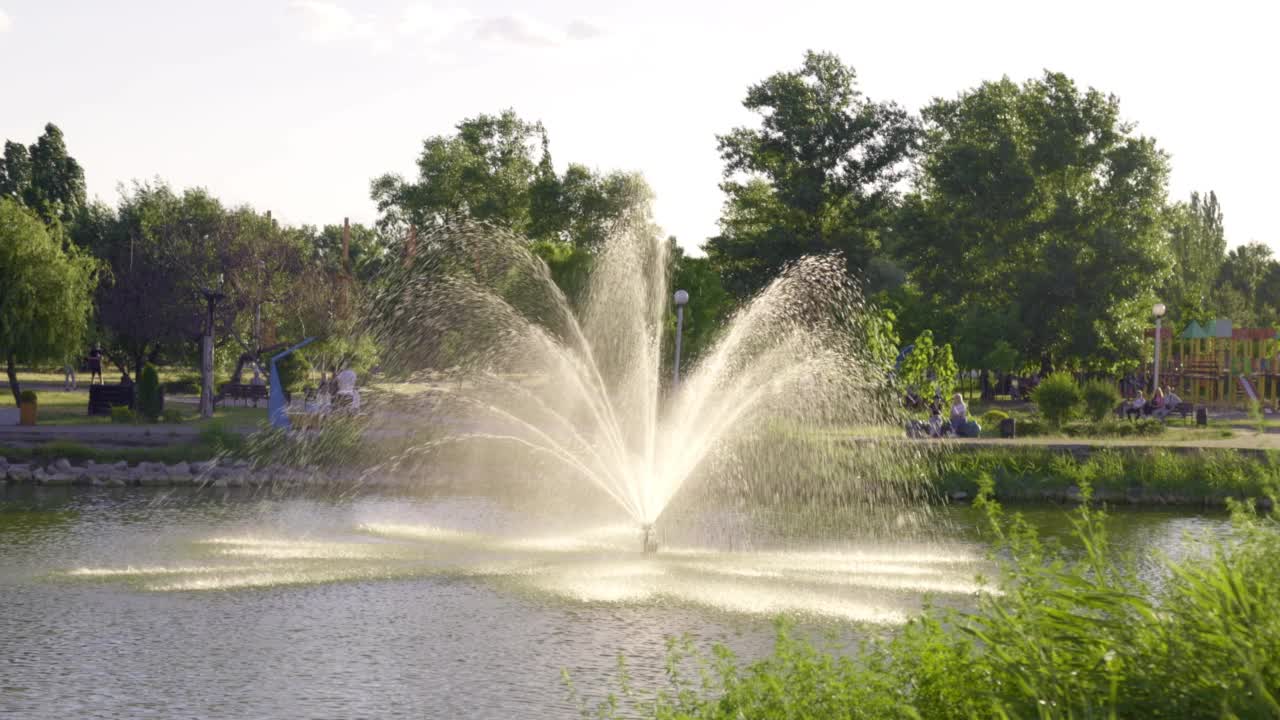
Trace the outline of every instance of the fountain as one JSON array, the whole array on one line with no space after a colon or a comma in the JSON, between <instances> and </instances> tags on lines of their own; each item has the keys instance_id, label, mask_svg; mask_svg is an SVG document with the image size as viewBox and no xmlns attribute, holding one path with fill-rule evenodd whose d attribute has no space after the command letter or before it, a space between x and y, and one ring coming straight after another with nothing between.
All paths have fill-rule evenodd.
<instances>
[{"instance_id":1,"label":"fountain","mask_svg":"<svg viewBox=\"0 0 1280 720\"><path fill-rule=\"evenodd\" d=\"M710 492L726 497L851 503L863 506L867 520L902 533L902 508L919 493L914 449L896 441L884 429L901 427L897 407L887 391L886 363L869 340L872 320L840 257L810 257L794 263L732 317L713 344L693 359L684 376L664 372L676 319L668 292L669 248L642 218L620 226L594 254L588 278L579 295L568 298L524 238L480 224L450 225L425 234L418 254L391 275L370 312L385 368L403 390L383 396L380 408L371 413L384 435L418 429L413 441L371 473L416 478L448 471L486 484L533 485L533 502L576 502L586 487L642 530L644 552L657 550L657 526L672 502ZM682 290L675 295L676 308L698 301ZM856 442L833 431L856 428Z\"/></svg>"}]
</instances>

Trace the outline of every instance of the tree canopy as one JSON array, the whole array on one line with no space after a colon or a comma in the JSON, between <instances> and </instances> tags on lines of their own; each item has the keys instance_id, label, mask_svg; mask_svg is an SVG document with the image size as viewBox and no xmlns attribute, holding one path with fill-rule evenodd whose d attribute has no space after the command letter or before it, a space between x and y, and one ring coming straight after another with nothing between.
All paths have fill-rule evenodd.
<instances>
[{"instance_id":1,"label":"tree canopy","mask_svg":"<svg viewBox=\"0 0 1280 720\"><path fill-rule=\"evenodd\" d=\"M64 248L61 239L47 229L39 216L11 198L0 198L0 354L7 362L8 378L15 402L19 401L20 389L16 375L17 362L66 361L80 350L92 308L91 298L96 280L94 261L73 247Z\"/></svg>"},{"instance_id":2,"label":"tree canopy","mask_svg":"<svg viewBox=\"0 0 1280 720\"><path fill-rule=\"evenodd\" d=\"M86 194L84 172L78 162L69 155L62 132L56 125L50 123L45 126L43 134L29 147L13 141L5 141L4 156L0 161L0 197L9 197L35 211L47 221L58 220L64 223L70 223L86 204Z\"/></svg>"},{"instance_id":3,"label":"tree canopy","mask_svg":"<svg viewBox=\"0 0 1280 720\"><path fill-rule=\"evenodd\" d=\"M1137 355L1155 292L1172 270L1163 234L1167 159L1150 138L1135 134L1133 126L1121 119L1118 100L1093 89L1082 91L1065 75L1050 72L1020 85L1007 79L985 83L954 98L934 100L923 112L926 131L921 167L914 193L905 201L899 225L904 263L937 314L954 316L964 313L1013 313L1007 335L1018 340L1020 351L1048 371L1060 360L1073 359L1086 365L1104 365Z\"/></svg>"},{"instance_id":4,"label":"tree canopy","mask_svg":"<svg viewBox=\"0 0 1280 720\"><path fill-rule=\"evenodd\" d=\"M787 264L803 256L834 251L843 252L853 272L863 273L881 246L883 230L891 223L898 182L904 178L918 135L917 122L897 104L873 102L856 89L856 72L832 54L808 52L800 69L775 74L749 89L743 107L761 116L759 128L737 128L717 139L725 167L722 188L728 197L720 223L721 233L707 242L705 250L731 290L740 295L754 293Z\"/></svg>"}]
</instances>

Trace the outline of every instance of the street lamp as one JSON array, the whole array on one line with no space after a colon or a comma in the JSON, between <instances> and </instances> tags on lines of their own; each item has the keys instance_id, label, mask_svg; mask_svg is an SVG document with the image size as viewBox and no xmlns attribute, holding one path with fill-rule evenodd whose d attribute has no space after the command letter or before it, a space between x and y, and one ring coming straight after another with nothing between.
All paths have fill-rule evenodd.
<instances>
[{"instance_id":1,"label":"street lamp","mask_svg":"<svg viewBox=\"0 0 1280 720\"><path fill-rule=\"evenodd\" d=\"M673 376L673 387L678 387L680 380L680 364L684 306L689 302L689 293L682 289L675 291L673 298L676 307L677 319L677 325L675 339L675 352Z\"/></svg>"},{"instance_id":2,"label":"street lamp","mask_svg":"<svg viewBox=\"0 0 1280 720\"><path fill-rule=\"evenodd\" d=\"M1153 395L1160 387L1159 381L1161 348L1161 325L1162 319L1166 312L1166 306L1162 303L1156 302L1153 307L1152 311L1155 318L1156 327L1153 381Z\"/></svg>"},{"instance_id":3,"label":"street lamp","mask_svg":"<svg viewBox=\"0 0 1280 720\"><path fill-rule=\"evenodd\" d=\"M214 328L216 303L225 298L225 293L209 288L203 288L201 292L208 305L208 319L206 332L202 338L201 358L202 362L202 380L200 404L200 413L202 417L209 418L213 416L214 406L213 373L214 349Z\"/></svg>"}]
</instances>

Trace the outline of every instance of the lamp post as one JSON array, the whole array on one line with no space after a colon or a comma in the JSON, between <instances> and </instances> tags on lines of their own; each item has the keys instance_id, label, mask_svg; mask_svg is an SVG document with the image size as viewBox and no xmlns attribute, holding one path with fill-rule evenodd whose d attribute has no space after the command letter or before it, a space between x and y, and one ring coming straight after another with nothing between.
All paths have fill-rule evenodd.
<instances>
[{"instance_id":1,"label":"lamp post","mask_svg":"<svg viewBox=\"0 0 1280 720\"><path fill-rule=\"evenodd\" d=\"M675 337L675 351L673 377L673 387L678 387L680 380L680 366L683 320L683 314L684 306L688 303L689 295L687 291L680 289L675 292L673 298L676 307L677 319L677 325Z\"/></svg>"},{"instance_id":2,"label":"lamp post","mask_svg":"<svg viewBox=\"0 0 1280 720\"><path fill-rule=\"evenodd\" d=\"M200 404L200 413L202 417L211 418L214 412L213 370L215 306L217 302L225 298L224 293L205 287L201 292L208 304L208 315L206 332L202 338L201 359L202 382Z\"/></svg>"},{"instance_id":3,"label":"lamp post","mask_svg":"<svg viewBox=\"0 0 1280 720\"><path fill-rule=\"evenodd\" d=\"M1161 325L1162 319L1166 312L1166 306L1162 303L1157 302L1152 309L1156 324L1154 364L1152 395L1160 388L1159 382L1161 353Z\"/></svg>"}]
</instances>

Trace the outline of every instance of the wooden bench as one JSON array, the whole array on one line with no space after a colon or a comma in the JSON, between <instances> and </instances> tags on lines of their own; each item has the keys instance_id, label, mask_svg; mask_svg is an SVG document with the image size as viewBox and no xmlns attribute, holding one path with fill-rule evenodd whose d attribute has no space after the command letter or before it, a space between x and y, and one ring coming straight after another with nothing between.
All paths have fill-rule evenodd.
<instances>
[{"instance_id":1,"label":"wooden bench","mask_svg":"<svg viewBox=\"0 0 1280 720\"><path fill-rule=\"evenodd\" d=\"M256 408L259 400L267 400L269 396L268 386L264 385L226 383L223 387L219 399L223 400L228 399L242 401L251 401Z\"/></svg>"},{"instance_id":2,"label":"wooden bench","mask_svg":"<svg viewBox=\"0 0 1280 720\"><path fill-rule=\"evenodd\" d=\"M135 404L134 384L91 384L89 388L89 397L88 414L92 416L110 416L113 407L125 407L134 408Z\"/></svg>"}]
</instances>

